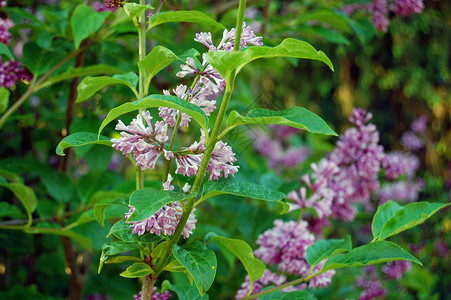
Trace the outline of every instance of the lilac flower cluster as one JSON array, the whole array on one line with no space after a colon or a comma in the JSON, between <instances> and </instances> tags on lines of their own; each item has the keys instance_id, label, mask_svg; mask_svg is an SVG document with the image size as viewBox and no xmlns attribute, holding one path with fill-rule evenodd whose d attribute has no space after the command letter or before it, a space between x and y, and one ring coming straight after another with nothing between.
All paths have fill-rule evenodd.
<instances>
[{"instance_id":1,"label":"lilac flower cluster","mask_svg":"<svg viewBox=\"0 0 451 300\"><path fill-rule=\"evenodd\" d=\"M348 14L352 14L359 10L368 12L372 14L372 21L374 25L379 31L386 32L388 28L390 22L388 18L389 10L393 12L395 15L404 16L408 16L412 14L419 14L423 12L424 6L423 0L373 0L373 2L368 4L354 4L348 5L343 8L343 11Z\"/></svg>"},{"instance_id":2,"label":"lilac flower cluster","mask_svg":"<svg viewBox=\"0 0 451 300\"><path fill-rule=\"evenodd\" d=\"M105 0L103 3L99 1L94 2L92 5L93 9L99 12L109 11L114 12L118 9L116 8L122 7L125 3L125 1L123 0Z\"/></svg>"},{"instance_id":3,"label":"lilac flower cluster","mask_svg":"<svg viewBox=\"0 0 451 300\"><path fill-rule=\"evenodd\" d=\"M418 157L410 153L406 153L395 151L385 154L381 160L382 166L385 170L385 175L388 180L394 180L398 179L401 175L405 175L406 177L411 178L415 175L420 163Z\"/></svg>"},{"instance_id":4,"label":"lilac flower cluster","mask_svg":"<svg viewBox=\"0 0 451 300\"><path fill-rule=\"evenodd\" d=\"M14 23L8 18L0 18L0 43L7 44L10 42L11 38L12 37L10 32L9 31L10 28L14 26Z\"/></svg>"},{"instance_id":5,"label":"lilac flower cluster","mask_svg":"<svg viewBox=\"0 0 451 300\"><path fill-rule=\"evenodd\" d=\"M13 60L7 61L3 63L0 58L0 87L4 87L9 88L13 87L18 81L31 81L32 75L26 67L22 66L21 62L15 61Z\"/></svg>"},{"instance_id":6,"label":"lilac flower cluster","mask_svg":"<svg viewBox=\"0 0 451 300\"><path fill-rule=\"evenodd\" d=\"M368 300L373 299L379 297L384 297L387 293L383 286L382 282L380 281L378 276L376 272L376 265L372 265L365 268L361 277L357 277L356 280L357 285L363 289L359 297L359 300Z\"/></svg>"},{"instance_id":7,"label":"lilac flower cluster","mask_svg":"<svg viewBox=\"0 0 451 300\"><path fill-rule=\"evenodd\" d=\"M278 270L289 275L295 275L296 277L305 276L309 273L311 268L305 258L307 248L314 243L315 237L308 229L308 223L302 220L298 222L293 221L285 222L281 220L274 220L274 227L266 231L258 237L256 242L260 247L254 251L255 256L268 265L276 265ZM303 284L296 287L290 287L290 290L300 290L307 287L311 288L324 287L330 284L332 278L335 274L334 269L321 274L310 280L308 284ZM267 270L261 279L258 280L252 293L258 293L262 287L269 285L271 282L276 285L280 285L286 281L286 276L277 276ZM242 288L237 294L236 298L238 299L243 297L248 293L250 285L249 278L242 284ZM326 261L323 261L314 268L312 272L320 271Z\"/></svg>"},{"instance_id":8,"label":"lilac flower cluster","mask_svg":"<svg viewBox=\"0 0 451 300\"><path fill-rule=\"evenodd\" d=\"M426 130L427 123L427 119L426 116L422 116L417 119L411 124L411 130L408 131L403 134L401 138L401 142L404 147L408 150L413 151L419 150L424 147L424 142L421 136L422 135L423 135Z\"/></svg>"},{"instance_id":9,"label":"lilac flower cluster","mask_svg":"<svg viewBox=\"0 0 451 300\"><path fill-rule=\"evenodd\" d=\"M180 112L171 108L159 107L159 115L164 121L158 121L152 124L152 117L148 111L142 112L127 126L120 120L115 129L121 131L121 137L111 139L112 146L127 156L132 155L136 165L142 169L154 169L158 160L162 155L167 162L174 158L176 165L176 174L191 176L198 173L206 148L206 134L201 130L201 139L188 147L182 147L176 151L170 151L165 148L168 138L167 131L169 127L175 127ZM176 75L183 78L188 75L199 75L192 88L183 85L177 86L173 91L176 96L198 106L208 115L216 108L216 98L225 87L225 81L215 69L207 63L204 55L204 61L201 69L197 68L193 58L188 58L186 65L182 65L182 70ZM147 231L153 234L173 235L183 212L181 203L173 202L165 206L149 218L138 222L129 222L134 233L141 235ZM215 180L221 177L227 177L236 173L239 167L233 165L236 159L231 147L222 141L218 141L215 145L213 152L207 167L209 174L209 180ZM235 44L235 29L229 31L225 30L223 39L218 47L214 47L214 51L228 51ZM261 38L255 36L251 29L243 24L243 34L240 43L244 48L247 44L255 45L261 45ZM195 227L196 219L192 212L182 234L186 239ZM196 41L203 43L208 36L212 46L211 33L196 34ZM189 126L190 118L187 114L180 114L181 126ZM175 188L171 185L172 177L169 173L168 180L163 185L164 190L172 190ZM136 207L130 207L130 211L126 215L127 220L134 211ZM188 194L190 186L185 184L183 191ZM170 91L163 91L165 95L170 95ZM122 1L114 1L118 3Z\"/></svg>"},{"instance_id":10,"label":"lilac flower cluster","mask_svg":"<svg viewBox=\"0 0 451 300\"><path fill-rule=\"evenodd\" d=\"M312 164L313 175L306 175L301 178L307 185L311 192L308 198L306 188L302 187L298 192L291 192L288 197L295 202L291 209L307 207L314 208L319 218L330 216L349 221L355 217L356 211L352 204L358 201L368 207L371 193L379 188L378 173L381 167L381 161L383 157L383 147L378 145L379 135L374 125L368 122L373 118L371 114L362 109L355 109L349 120L356 126L349 129L341 136L333 152L331 152L327 159L323 159L319 164Z\"/></svg>"},{"instance_id":11,"label":"lilac flower cluster","mask_svg":"<svg viewBox=\"0 0 451 300\"><path fill-rule=\"evenodd\" d=\"M151 300L167 300L173 296L169 293L169 291L161 292L156 292L157 288L155 287L153 287L151 298ZM133 300L141 300L142 291L141 293L141 290L138 294L133 296Z\"/></svg>"},{"instance_id":12,"label":"lilac flower cluster","mask_svg":"<svg viewBox=\"0 0 451 300\"><path fill-rule=\"evenodd\" d=\"M382 267L382 271L387 277L391 279L398 280L406 273L411 269L412 262L408 261L400 260L398 261L393 261L389 262Z\"/></svg>"},{"instance_id":13,"label":"lilac flower cluster","mask_svg":"<svg viewBox=\"0 0 451 300\"><path fill-rule=\"evenodd\" d=\"M160 235L160 234L173 235L180 220L183 210L179 202L173 202L164 206L156 213L145 220L134 222L126 222L131 223L132 233L142 235L147 231L153 234ZM194 214L195 208L189 217L189 218L182 232L183 238L187 238L192 234L192 230L195 229L195 224L197 221ZM173 179L169 173L168 180L163 185L163 190L173 190L175 187L170 184ZM129 206L130 208L129 212L125 214L127 220L135 210L134 206Z\"/></svg>"},{"instance_id":14,"label":"lilac flower cluster","mask_svg":"<svg viewBox=\"0 0 451 300\"><path fill-rule=\"evenodd\" d=\"M268 269L266 269L262 277L257 280L253 283L253 287L252 294L258 293L265 287L271 285L278 286L286 282L286 277L283 275L277 275L273 273ZM250 290L251 285L250 284L250 280L249 275L246 275L245 282L242 283L241 288L236 295L236 299L240 299L246 297Z\"/></svg>"},{"instance_id":15,"label":"lilac flower cluster","mask_svg":"<svg viewBox=\"0 0 451 300\"><path fill-rule=\"evenodd\" d=\"M422 189L424 185L423 181L421 179L415 180L417 181L410 180L391 182L384 183L378 191L377 196L379 200L380 205L388 201L389 200L414 202L418 200L418 194Z\"/></svg>"},{"instance_id":16,"label":"lilac flower cluster","mask_svg":"<svg viewBox=\"0 0 451 300\"><path fill-rule=\"evenodd\" d=\"M299 129L281 125L271 125L271 135L268 134L262 131L254 131L250 133L251 136L254 140L254 147L256 151L268 159L269 166L279 172L281 172L283 168L295 168L305 161L311 153L309 148L302 146L284 146L284 144L293 134L298 132Z\"/></svg>"}]
</instances>

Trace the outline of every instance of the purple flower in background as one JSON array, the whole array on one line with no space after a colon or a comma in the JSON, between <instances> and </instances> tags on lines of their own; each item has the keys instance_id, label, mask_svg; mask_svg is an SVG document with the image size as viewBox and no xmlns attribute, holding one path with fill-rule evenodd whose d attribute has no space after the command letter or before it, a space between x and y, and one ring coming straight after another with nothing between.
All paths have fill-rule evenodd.
<instances>
[{"instance_id":1,"label":"purple flower in background","mask_svg":"<svg viewBox=\"0 0 451 300\"><path fill-rule=\"evenodd\" d=\"M413 178L418 168L420 163L418 157L414 155L409 153L405 153L397 151L388 153L384 155L381 160L382 166L385 170L385 174L388 180L393 180L398 179L401 175L405 174L407 178Z\"/></svg>"},{"instance_id":2,"label":"purple flower in background","mask_svg":"<svg viewBox=\"0 0 451 300\"><path fill-rule=\"evenodd\" d=\"M395 14L403 16L408 16L412 14L419 14L423 12L424 6L423 0L394 0L391 9Z\"/></svg>"},{"instance_id":3,"label":"purple flower in background","mask_svg":"<svg viewBox=\"0 0 451 300\"><path fill-rule=\"evenodd\" d=\"M143 235L147 231L153 234L160 235L160 234L173 235L180 220L183 210L179 202L175 201L164 206L158 212L146 219L141 221L131 222L126 221L126 223L131 223L130 227L134 229L131 233L135 233L139 235ZM195 208L189 217L189 218L183 230L182 235L187 238L191 235L197 221L194 214ZM164 190L172 190L175 188L171 185L172 177L169 173L168 180L163 185ZM135 210L134 206L129 206L130 208L129 212L125 214L126 220L132 215Z\"/></svg>"},{"instance_id":4,"label":"purple flower in background","mask_svg":"<svg viewBox=\"0 0 451 300\"><path fill-rule=\"evenodd\" d=\"M330 270L316 276L309 280L308 286L310 289L315 288L319 288L326 287L331 283L332 279L332 277L336 274L336 270ZM326 262L328 261L324 260L321 262L313 269L312 274L321 270Z\"/></svg>"},{"instance_id":5,"label":"purple flower in background","mask_svg":"<svg viewBox=\"0 0 451 300\"><path fill-rule=\"evenodd\" d=\"M7 44L10 42L11 38L12 37L10 32L9 31L10 28L14 26L14 23L8 18L0 18L0 43Z\"/></svg>"},{"instance_id":6,"label":"purple flower in background","mask_svg":"<svg viewBox=\"0 0 451 300\"><path fill-rule=\"evenodd\" d=\"M387 1L385 0L374 0L374 5L372 8L373 18L372 20L374 25L378 30L383 32L387 32L388 27L389 23L388 16L388 12Z\"/></svg>"},{"instance_id":7,"label":"purple flower in background","mask_svg":"<svg viewBox=\"0 0 451 300\"><path fill-rule=\"evenodd\" d=\"M440 257L445 258L449 253L450 252L448 247L446 243L442 240L438 240L435 245L436 249L438 252L440 256Z\"/></svg>"},{"instance_id":8,"label":"purple flower in background","mask_svg":"<svg viewBox=\"0 0 451 300\"><path fill-rule=\"evenodd\" d=\"M168 292L170 291L160 292L156 292L157 288L153 286L151 300L166 300L172 297L172 295ZM141 296L142 292L140 291L138 294L133 296L133 300L141 300Z\"/></svg>"},{"instance_id":9,"label":"purple flower in background","mask_svg":"<svg viewBox=\"0 0 451 300\"><path fill-rule=\"evenodd\" d=\"M384 183L381 187L377 192L377 196L379 199L379 203L380 205L390 200L399 201L405 201L414 202L418 200L418 196L423 187L423 183L421 179L416 181L401 181Z\"/></svg>"},{"instance_id":10,"label":"purple flower in background","mask_svg":"<svg viewBox=\"0 0 451 300\"><path fill-rule=\"evenodd\" d=\"M424 115L414 120L411 126L412 131L416 133L422 133L426 131L427 125L427 117Z\"/></svg>"},{"instance_id":11,"label":"purple flower in background","mask_svg":"<svg viewBox=\"0 0 451 300\"><path fill-rule=\"evenodd\" d=\"M122 1L118 0L105 0L104 3L97 1L92 4L93 7L95 11L102 12L107 11L114 12L118 9L116 8L122 7L125 3L125 1L123 0Z\"/></svg>"},{"instance_id":12,"label":"purple flower in background","mask_svg":"<svg viewBox=\"0 0 451 300\"><path fill-rule=\"evenodd\" d=\"M362 276L356 278L356 282L358 286L364 289L359 296L359 300L368 300L373 299L379 297L383 297L386 295L386 291L383 286L377 275L376 269L377 268L373 265L364 268Z\"/></svg>"},{"instance_id":13,"label":"purple flower in background","mask_svg":"<svg viewBox=\"0 0 451 300\"><path fill-rule=\"evenodd\" d=\"M424 145L423 140L418 137L415 133L411 131L408 131L404 133L401 138L401 144L408 150L415 151L421 149Z\"/></svg>"},{"instance_id":14,"label":"purple flower in background","mask_svg":"<svg viewBox=\"0 0 451 300\"><path fill-rule=\"evenodd\" d=\"M400 260L398 261L392 261L387 263L382 269L382 271L388 278L398 280L407 272L411 269L412 262L408 261Z\"/></svg>"},{"instance_id":15,"label":"purple flower in background","mask_svg":"<svg viewBox=\"0 0 451 300\"><path fill-rule=\"evenodd\" d=\"M32 75L26 67L23 67L21 63L17 61L11 60L3 63L0 58L0 87L4 87L9 88L13 87L18 81L31 81L33 77Z\"/></svg>"},{"instance_id":16,"label":"purple flower in background","mask_svg":"<svg viewBox=\"0 0 451 300\"><path fill-rule=\"evenodd\" d=\"M260 292L264 287L271 285L278 286L286 282L286 277L283 275L277 275L273 273L268 269L266 269L262 277L256 280L253 284L253 289L251 294L255 294ZM245 282L241 285L241 289L237 293L235 298L240 299L246 297L250 289L250 280L249 275L246 275Z\"/></svg>"}]
</instances>

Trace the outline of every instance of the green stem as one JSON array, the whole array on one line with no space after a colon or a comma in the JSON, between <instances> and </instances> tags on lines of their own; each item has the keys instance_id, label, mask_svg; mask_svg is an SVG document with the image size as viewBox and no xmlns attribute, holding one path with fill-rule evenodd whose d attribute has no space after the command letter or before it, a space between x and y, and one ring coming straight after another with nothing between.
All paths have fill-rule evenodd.
<instances>
[{"instance_id":1,"label":"green stem","mask_svg":"<svg viewBox=\"0 0 451 300\"><path fill-rule=\"evenodd\" d=\"M256 299L267 294L280 290L287 287L301 283L310 279L320 274L321 272L321 271L306 277L297 279L278 286L272 288L259 293L253 294L245 297L240 300L245 300Z\"/></svg>"},{"instance_id":2,"label":"green stem","mask_svg":"<svg viewBox=\"0 0 451 300\"><path fill-rule=\"evenodd\" d=\"M231 96L234 86L235 76L235 72L232 72L226 80L227 83L219 111L210 137L207 143L203 159L191 191L193 197L187 201L187 204L183 212L176 230L170 240L155 268L156 276L159 276L167 262L172 252L172 248L179 240L188 219L194 207L197 194L199 191L207 169L212 153L216 144L217 140L222 124ZM246 0L240 0L236 29L236 37L234 50L238 51L240 47L240 42L242 30L242 26L246 4Z\"/></svg>"}]
</instances>

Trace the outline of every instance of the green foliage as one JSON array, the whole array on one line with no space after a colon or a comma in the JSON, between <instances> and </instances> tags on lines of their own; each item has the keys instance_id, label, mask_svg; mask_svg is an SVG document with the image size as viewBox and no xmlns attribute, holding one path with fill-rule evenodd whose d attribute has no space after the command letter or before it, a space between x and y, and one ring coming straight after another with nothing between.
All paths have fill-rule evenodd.
<instances>
[{"instance_id":1,"label":"green foliage","mask_svg":"<svg viewBox=\"0 0 451 300\"><path fill-rule=\"evenodd\" d=\"M129 2L124 4L124 9L127 15L133 18L138 18L148 9L153 9L153 7L149 5L141 5L133 2Z\"/></svg>"},{"instance_id":2,"label":"green foliage","mask_svg":"<svg viewBox=\"0 0 451 300\"><path fill-rule=\"evenodd\" d=\"M317 298L309 292L305 291L282 292L279 290L267 294L260 297L257 299L266 300L316 300ZM267 288L262 291L268 290L270 288Z\"/></svg>"},{"instance_id":3,"label":"green foliage","mask_svg":"<svg viewBox=\"0 0 451 300\"><path fill-rule=\"evenodd\" d=\"M206 56L208 62L226 79L233 73L235 75L247 64L257 59L262 58L287 57L300 58L305 59L318 60L323 62L333 70L333 66L331 62L323 52L317 50L312 46L306 42L290 38L283 40L283 42L275 47L257 46L248 48L243 51L236 52L214 51L209 52Z\"/></svg>"},{"instance_id":4,"label":"green foliage","mask_svg":"<svg viewBox=\"0 0 451 300\"><path fill-rule=\"evenodd\" d=\"M153 77L163 69L167 66L174 61L179 60L179 58L170 50L162 46L155 46L152 50L146 57L138 62L138 67L143 73L145 84L146 89L147 89Z\"/></svg>"},{"instance_id":5,"label":"green foliage","mask_svg":"<svg viewBox=\"0 0 451 300\"><path fill-rule=\"evenodd\" d=\"M98 144L102 145L111 146L112 144L109 138L104 136L98 136L97 134L88 132L78 132L65 137L58 145L56 151L58 155L64 156L64 149L71 147L76 147L83 146L91 144Z\"/></svg>"},{"instance_id":6,"label":"green foliage","mask_svg":"<svg viewBox=\"0 0 451 300\"><path fill-rule=\"evenodd\" d=\"M36 209L37 205L37 201L36 196L33 190L29 187L21 183L0 183L0 186L4 187L12 191L14 194L20 201L24 207L28 218L27 226L30 226L32 222L32 214Z\"/></svg>"},{"instance_id":7,"label":"green foliage","mask_svg":"<svg viewBox=\"0 0 451 300\"><path fill-rule=\"evenodd\" d=\"M121 219L114 224L111 228L107 236L115 235L119 239L125 242L133 243L137 242L142 243L152 243L161 241L162 237L152 234L148 233L148 232L142 235L138 235L133 233L129 223L126 223L126 219Z\"/></svg>"},{"instance_id":8,"label":"green foliage","mask_svg":"<svg viewBox=\"0 0 451 300\"><path fill-rule=\"evenodd\" d=\"M5 44L1 43L0 44L0 55L4 55L5 56L9 59L14 59L14 57L10 50L9 49Z\"/></svg>"},{"instance_id":9,"label":"green foliage","mask_svg":"<svg viewBox=\"0 0 451 300\"><path fill-rule=\"evenodd\" d=\"M5 112L8 107L9 103L9 101L10 91L7 89L2 87L1 89L0 87L0 113L1 113Z\"/></svg>"},{"instance_id":10,"label":"green foliage","mask_svg":"<svg viewBox=\"0 0 451 300\"><path fill-rule=\"evenodd\" d=\"M301 107L294 107L281 111L273 111L260 108L250 110L245 117L241 116L238 112L234 111L231 112L227 120L227 127L224 132L226 132L240 125L248 124L251 125L264 125L273 124L284 125L305 130L310 132L331 135L337 135L320 117L306 109Z\"/></svg>"},{"instance_id":11,"label":"green foliage","mask_svg":"<svg viewBox=\"0 0 451 300\"><path fill-rule=\"evenodd\" d=\"M306 259L312 269L320 262L325 259L335 255L342 252L346 252L350 251L352 247L351 238L348 234L346 239L332 239L326 240L322 239L317 241L307 248L306 253Z\"/></svg>"},{"instance_id":12,"label":"green foliage","mask_svg":"<svg viewBox=\"0 0 451 300\"><path fill-rule=\"evenodd\" d=\"M422 265L420 261L396 244L386 241L378 241L358 247L357 247L344 254L336 255L329 258L320 272L324 272L328 270L338 269L346 267L365 266L385 262L401 260L406 260L414 262L420 265Z\"/></svg>"},{"instance_id":13,"label":"green foliage","mask_svg":"<svg viewBox=\"0 0 451 300\"><path fill-rule=\"evenodd\" d=\"M372 228L373 235L375 240L383 240L422 223L429 218L439 210L450 205L449 203L433 203L423 202L411 203L403 207L392 201L390 201L379 207L373 219Z\"/></svg>"},{"instance_id":14,"label":"green foliage","mask_svg":"<svg viewBox=\"0 0 451 300\"><path fill-rule=\"evenodd\" d=\"M254 257L253 251L251 247L245 242L241 240L235 239L230 239L225 237L217 236L212 236L208 241L208 243L212 242L213 243L224 247L232 253L240 260L249 276L251 286L249 291L252 292L253 286L253 282L263 276L264 272L266 268L264 263Z\"/></svg>"},{"instance_id":15,"label":"green foliage","mask_svg":"<svg viewBox=\"0 0 451 300\"><path fill-rule=\"evenodd\" d=\"M192 277L199 291L202 296L206 293L212 284L216 274L217 264L215 253L206 247L203 243L197 241L193 243L185 246L179 246L175 244L173 247L173 255L188 271Z\"/></svg>"},{"instance_id":16,"label":"green foliage","mask_svg":"<svg viewBox=\"0 0 451 300\"><path fill-rule=\"evenodd\" d=\"M84 78L77 88L78 95L76 101L78 103L82 102L88 99L98 91L104 87L113 84L120 84L128 86L137 97L137 93L135 87L138 79L137 75L131 72L125 75L128 77L123 77L123 75L118 75L111 77L106 76L96 77L89 77Z\"/></svg>"},{"instance_id":17,"label":"green foliage","mask_svg":"<svg viewBox=\"0 0 451 300\"><path fill-rule=\"evenodd\" d=\"M226 194L266 201L275 203L279 206L281 214L287 213L289 208L285 194L271 190L263 186L249 182L233 179L221 179L214 181L209 181L203 186L202 197L200 201L207 199L216 195Z\"/></svg>"},{"instance_id":18,"label":"green foliage","mask_svg":"<svg viewBox=\"0 0 451 300\"><path fill-rule=\"evenodd\" d=\"M111 12L96 12L91 6L83 5L78 5L75 9L70 20L71 28L73 36L75 49L78 49L82 41L101 28L105 20Z\"/></svg>"},{"instance_id":19,"label":"green foliage","mask_svg":"<svg viewBox=\"0 0 451 300\"><path fill-rule=\"evenodd\" d=\"M120 276L128 278L138 278L149 275L153 272L152 268L147 264L143 263L135 263L127 268L125 272L120 273Z\"/></svg>"},{"instance_id":20,"label":"green foliage","mask_svg":"<svg viewBox=\"0 0 451 300\"><path fill-rule=\"evenodd\" d=\"M217 22L203 13L199 11L170 11L166 12L162 12L153 15L150 19L149 25L148 26L148 30L152 29L152 28L164 23L171 22L183 22L198 23L207 26L211 26L216 27L220 29L224 29L223 25Z\"/></svg>"}]
</instances>

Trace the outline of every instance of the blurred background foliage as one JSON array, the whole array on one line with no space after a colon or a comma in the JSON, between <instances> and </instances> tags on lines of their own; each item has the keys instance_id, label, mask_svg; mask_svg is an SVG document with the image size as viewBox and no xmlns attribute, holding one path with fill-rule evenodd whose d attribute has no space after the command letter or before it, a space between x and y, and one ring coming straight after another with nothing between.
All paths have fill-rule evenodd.
<instances>
[{"instance_id":1,"label":"blurred background foliage","mask_svg":"<svg viewBox=\"0 0 451 300\"><path fill-rule=\"evenodd\" d=\"M351 125L346 121L354 107L363 107L374 114L373 122L380 131L381 142L386 149L402 149L399 138L408 130L413 120L423 115L429 120L424 138L427 146L418 154L421 160L420 175L426 183L419 200L450 202L451 170L451 82L450 77L451 1L426 1L424 13L407 17L390 16L391 23L386 33L376 31L367 14L358 13L348 17L341 9L352 1L252 1L248 2L246 23L263 37L264 45L276 45L286 36L305 40L324 52L335 65L335 73L316 62L281 59L256 61L242 71L237 81L230 108L242 112L260 106L277 110L299 105L317 113L340 134ZM34 189L38 199L37 211L33 215L35 227L59 228L72 224L74 231L91 240L92 248L80 246L80 240L61 239L59 235L29 234L19 230L0 230L0 299L64 299L74 287L81 289L85 299L131 299L139 290L139 282L117 276L127 265L106 265L99 276L97 270L101 247L110 226L101 227L90 214L96 201L134 190L134 172L130 164L111 149L100 146L84 146L59 158L55 153L56 146L65 135L78 131L97 132L99 124L109 110L122 103L133 100L133 95L123 87L107 87L82 104L73 105L78 79L69 79L44 88L33 94L12 116L0 131L0 166L2 179L20 175L21 181ZM16 25L10 29L13 39L9 46L15 56L32 70L35 76L43 74L73 50L73 39L69 23L74 7L84 1L24 1L9 1L3 11ZM396 242L407 247L420 247L415 253L425 267L415 267L399 281L387 281L388 299L449 299L451 256L447 248L451 246L451 219L445 210L426 223L395 238ZM202 240L210 230L229 237L243 239L255 248L255 239L279 217L272 209L258 203L228 196L217 196L198 209L198 226L192 237ZM240 171L236 176L285 192L295 189L311 162L317 161L332 149L337 139L301 134L292 140L292 144L307 145L313 150L310 158L298 168L278 173L268 166L264 157L256 154L246 130L236 130L227 138L237 154ZM101 64L114 66L114 73L137 71L137 34L132 22L113 23L120 18L119 12L108 17L104 28L112 28L111 34L98 40L91 36L91 42L82 54L69 60L55 74L63 73L70 68ZM179 55L192 48L205 51L194 39L195 33L213 28L187 23L167 23L148 32L149 46L163 45ZM219 251L217 279L209 292L211 299L232 299L246 276L244 270L228 253ZM228 28L234 27L238 1L184 1L165 1L163 10L199 10L218 20ZM315 291L318 297L326 299L358 298L359 293L354 284L361 268L340 270L329 287ZM324 237L341 238L352 232L355 244L366 242L370 235L364 230L373 217L362 210L353 223L336 222L324 230ZM0 189L0 222L11 224L26 217L10 190ZM180 80L175 76L179 63L174 63L154 78L150 93L159 93L164 89L174 88ZM27 84L19 83L11 93L10 106L26 92ZM146 186L159 185L159 169L146 174ZM108 210L107 217L113 220L124 214L124 208ZM184 144L193 142L198 128L187 129ZM172 283L187 287L186 279L179 276L168 276ZM114 136L111 125L102 134ZM72 263L76 265L78 278L74 278ZM219 39L221 32L213 31L214 40Z\"/></svg>"}]
</instances>

